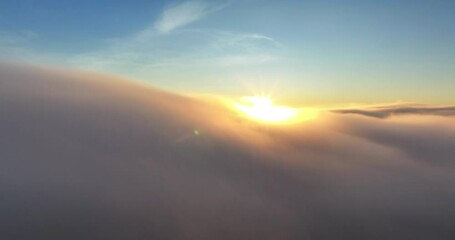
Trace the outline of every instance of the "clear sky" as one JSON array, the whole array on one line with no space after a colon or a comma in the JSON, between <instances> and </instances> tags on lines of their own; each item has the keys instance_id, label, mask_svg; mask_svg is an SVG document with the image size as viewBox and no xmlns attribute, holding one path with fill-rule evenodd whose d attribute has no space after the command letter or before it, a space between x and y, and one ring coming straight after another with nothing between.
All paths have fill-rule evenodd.
<instances>
[{"instance_id":1,"label":"clear sky","mask_svg":"<svg viewBox=\"0 0 455 240\"><path fill-rule=\"evenodd\" d=\"M442 104L455 104L455 1L352 0L348 1L264 1L256 0L234 1L149 1L88 0L72 1L50 0L1 0L0 5L0 57L3 61L28 62L86 69L120 75L149 82L155 86L180 92L203 93L240 96L264 92L287 101L305 104L378 103L401 101Z\"/></svg>"}]
</instances>

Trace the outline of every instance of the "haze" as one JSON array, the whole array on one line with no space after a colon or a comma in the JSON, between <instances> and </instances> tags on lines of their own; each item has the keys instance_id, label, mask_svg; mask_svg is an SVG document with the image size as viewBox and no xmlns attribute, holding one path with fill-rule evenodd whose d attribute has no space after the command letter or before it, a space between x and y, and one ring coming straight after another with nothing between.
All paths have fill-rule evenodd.
<instances>
[{"instance_id":1,"label":"haze","mask_svg":"<svg viewBox=\"0 0 455 240\"><path fill-rule=\"evenodd\" d=\"M449 1L166 1L13 1L0 1L0 239L73 240L148 240L152 239L201 240L278 239L285 240L376 239L451 240L455 238L455 157L454 4Z\"/></svg>"}]
</instances>

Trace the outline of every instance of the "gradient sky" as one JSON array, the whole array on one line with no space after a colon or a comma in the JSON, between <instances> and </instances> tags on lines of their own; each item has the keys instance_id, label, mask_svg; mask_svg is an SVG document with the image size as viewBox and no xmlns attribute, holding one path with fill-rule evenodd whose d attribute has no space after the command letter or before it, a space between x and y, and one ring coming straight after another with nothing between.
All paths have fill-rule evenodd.
<instances>
[{"instance_id":1,"label":"gradient sky","mask_svg":"<svg viewBox=\"0 0 455 240\"><path fill-rule=\"evenodd\" d=\"M354 1L261 1L257 0L233 1L117 1L4 0L0 3L0 58L4 61L25 62L56 65L100 71L146 81L156 86L180 92L204 93L239 96L266 92L277 98L301 104L314 104L371 103L405 101L440 104L455 104L455 1Z\"/></svg>"}]
</instances>

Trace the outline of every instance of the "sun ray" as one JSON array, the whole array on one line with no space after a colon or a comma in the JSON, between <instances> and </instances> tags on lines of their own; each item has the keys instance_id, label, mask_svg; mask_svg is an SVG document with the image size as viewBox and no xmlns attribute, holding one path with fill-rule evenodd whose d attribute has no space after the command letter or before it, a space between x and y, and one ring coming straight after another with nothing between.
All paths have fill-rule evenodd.
<instances>
[{"instance_id":1,"label":"sun ray","mask_svg":"<svg viewBox=\"0 0 455 240\"><path fill-rule=\"evenodd\" d=\"M263 122L276 123L282 123L290 121L297 117L298 111L292 108L283 106L275 106L272 101L269 97L259 96L251 96L249 97L243 97L242 99L244 103L234 102L233 104L235 108L246 116L252 119Z\"/></svg>"}]
</instances>

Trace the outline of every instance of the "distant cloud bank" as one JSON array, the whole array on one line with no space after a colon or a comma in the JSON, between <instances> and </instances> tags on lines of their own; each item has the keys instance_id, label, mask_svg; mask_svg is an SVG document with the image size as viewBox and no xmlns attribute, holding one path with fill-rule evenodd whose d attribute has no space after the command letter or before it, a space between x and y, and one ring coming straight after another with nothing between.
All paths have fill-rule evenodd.
<instances>
[{"instance_id":1,"label":"distant cloud bank","mask_svg":"<svg viewBox=\"0 0 455 240\"><path fill-rule=\"evenodd\" d=\"M392 106L326 112L316 121L286 126L269 126L250 122L218 101L206 99L196 99L162 91L140 83L112 76L56 68L1 64L0 69L0 217L0 233L7 239L272 239L454 239L455 210L452 205L455 198L455 120L452 107Z\"/></svg>"},{"instance_id":2,"label":"distant cloud bank","mask_svg":"<svg viewBox=\"0 0 455 240\"><path fill-rule=\"evenodd\" d=\"M406 104L402 105L398 105L386 106L374 107L363 109L350 109L334 110L333 112L337 113L352 114L358 114L372 117L381 118L386 118L391 116L402 115L427 115L450 116L455 116L455 106L433 106L410 104Z\"/></svg>"}]
</instances>

